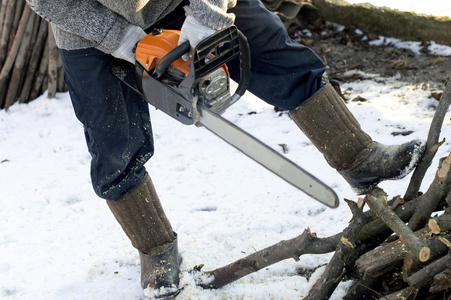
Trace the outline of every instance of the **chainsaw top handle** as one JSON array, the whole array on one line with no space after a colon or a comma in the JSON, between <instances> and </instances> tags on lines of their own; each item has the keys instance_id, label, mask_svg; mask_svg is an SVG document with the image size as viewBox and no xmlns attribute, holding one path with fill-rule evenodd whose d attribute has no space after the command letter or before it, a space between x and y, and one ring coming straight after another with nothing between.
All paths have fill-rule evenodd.
<instances>
[{"instance_id":1,"label":"chainsaw top handle","mask_svg":"<svg viewBox=\"0 0 451 300\"><path fill-rule=\"evenodd\" d=\"M206 75L212 71L227 63L239 55L240 63L240 80L237 89L232 97L232 103L236 102L244 93L247 89L250 79L250 49L246 37L233 25L217 32L199 43L193 52L191 64L192 71L195 77L199 79ZM165 55L157 64L152 75L157 79L161 77L172 63L183 55L190 51L190 46L188 40ZM214 52L214 56L210 55Z\"/></svg>"}]
</instances>

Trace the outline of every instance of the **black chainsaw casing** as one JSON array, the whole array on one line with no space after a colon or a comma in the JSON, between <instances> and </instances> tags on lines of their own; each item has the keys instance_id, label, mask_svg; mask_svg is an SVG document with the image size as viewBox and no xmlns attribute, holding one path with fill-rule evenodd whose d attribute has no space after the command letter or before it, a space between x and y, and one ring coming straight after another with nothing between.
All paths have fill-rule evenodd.
<instances>
[{"instance_id":1,"label":"black chainsaw casing","mask_svg":"<svg viewBox=\"0 0 451 300\"><path fill-rule=\"evenodd\" d=\"M142 68L142 93L146 101L156 108L182 123L186 125L196 124L200 117L199 106L204 106L217 113L221 114L241 96L247 88L250 74L249 67L249 51L247 43L244 37L234 25L216 33L203 41L194 49L190 65L191 69L189 74L185 76L171 66L173 61L189 51L189 44L185 43L179 46L162 58L155 68L148 71ZM240 84L234 95L230 95L230 83L226 64L240 54L240 61L246 66L242 68ZM208 94L208 90L213 91Z\"/></svg>"}]
</instances>

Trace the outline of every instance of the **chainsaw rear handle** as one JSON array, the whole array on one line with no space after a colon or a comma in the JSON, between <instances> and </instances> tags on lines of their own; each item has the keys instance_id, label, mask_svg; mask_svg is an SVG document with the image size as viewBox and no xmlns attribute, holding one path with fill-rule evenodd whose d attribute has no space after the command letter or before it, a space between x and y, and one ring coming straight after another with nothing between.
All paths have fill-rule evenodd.
<instances>
[{"instance_id":1,"label":"chainsaw rear handle","mask_svg":"<svg viewBox=\"0 0 451 300\"><path fill-rule=\"evenodd\" d=\"M240 80L237 89L232 97L232 103L236 102L246 91L250 80L250 49L246 37L233 25L215 33L199 43L193 53L191 64L191 68L194 68L194 72L195 78L201 78L212 71L227 63L239 55L240 63ZM190 51L190 46L188 40L172 50L161 59L157 64L152 75L158 80L172 63L179 58ZM209 56L214 51L214 57Z\"/></svg>"}]
</instances>

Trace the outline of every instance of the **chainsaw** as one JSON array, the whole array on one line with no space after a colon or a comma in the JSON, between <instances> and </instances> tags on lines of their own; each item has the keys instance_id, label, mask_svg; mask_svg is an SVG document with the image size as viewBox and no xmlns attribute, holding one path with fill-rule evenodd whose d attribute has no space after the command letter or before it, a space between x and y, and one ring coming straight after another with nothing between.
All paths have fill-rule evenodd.
<instances>
[{"instance_id":1,"label":"chainsaw","mask_svg":"<svg viewBox=\"0 0 451 300\"><path fill-rule=\"evenodd\" d=\"M262 142L221 116L231 105L237 102L247 89L250 77L250 55L249 46L245 37L236 27L232 25L216 33L199 43L193 51L190 60L186 61L181 57L190 52L190 46L188 41L177 46L181 31L167 29L155 30L138 42L135 52L136 62L134 66L126 62L117 62L113 68L113 74L142 96L150 104L185 125L203 126L252 159L313 198L327 206L334 208L338 206L338 197L333 190L315 177ZM233 95L230 91L230 75L226 65L235 58L239 58L240 64L240 79Z\"/></svg>"}]
</instances>

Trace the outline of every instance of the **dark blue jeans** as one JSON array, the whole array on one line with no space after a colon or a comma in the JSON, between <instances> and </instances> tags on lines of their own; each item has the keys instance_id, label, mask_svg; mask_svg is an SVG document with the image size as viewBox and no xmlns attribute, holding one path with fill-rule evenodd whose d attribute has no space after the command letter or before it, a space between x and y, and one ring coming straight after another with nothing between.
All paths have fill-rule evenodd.
<instances>
[{"instance_id":1,"label":"dark blue jeans","mask_svg":"<svg viewBox=\"0 0 451 300\"><path fill-rule=\"evenodd\" d=\"M143 165L154 154L153 141L148 104L133 91L128 88L111 74L111 68L114 60L112 56L92 48L80 50L70 51L60 50L60 55L65 71L65 78L76 115L84 126L86 142L92 158L91 165L91 176L93 188L99 197L110 200L119 200L126 191L138 185L144 177L146 171Z\"/></svg>"},{"instance_id":2,"label":"dark blue jeans","mask_svg":"<svg viewBox=\"0 0 451 300\"><path fill-rule=\"evenodd\" d=\"M235 25L247 38L251 53L251 78L248 90L259 98L272 105L290 110L297 107L322 87L322 76L325 70L325 65L317 55L310 49L294 41L290 38L278 16L268 11L259 0L238 0L236 7L230 10L236 15ZM233 64L228 64L231 75L234 80L238 80L239 76L238 61Z\"/></svg>"},{"instance_id":3,"label":"dark blue jeans","mask_svg":"<svg viewBox=\"0 0 451 300\"><path fill-rule=\"evenodd\" d=\"M321 59L310 49L292 40L289 36L279 17L267 10L260 0L238 0L236 6L229 11L236 15L235 25L247 38L251 53L251 79L247 90L271 105L290 110L297 107L322 87L322 76L325 71L325 66ZM153 27L160 28L168 27L174 29L180 29L184 18L184 11L179 7ZM232 79L239 82L239 59L227 64ZM186 0L181 6L186 5L188 1Z\"/></svg>"},{"instance_id":4,"label":"dark blue jeans","mask_svg":"<svg viewBox=\"0 0 451 300\"><path fill-rule=\"evenodd\" d=\"M110 200L119 200L126 191L140 184L146 172L144 165L153 154L153 142L148 107L145 101L125 86L110 73L114 58L95 49L84 49L71 51L60 50L61 57L65 72L65 78L77 117L84 125L87 144L92 157L91 170L92 183L95 191L99 197ZM248 90L268 103L286 109L294 109L321 88L325 66L318 56L310 49L291 40L279 18L267 10L259 0L238 0L237 6L231 10L236 16L235 24L247 38L251 49L251 81ZM180 7L153 27L161 28L165 27L180 28L184 17L184 10ZM239 66L237 61L227 64L233 80L239 81Z\"/></svg>"}]
</instances>

